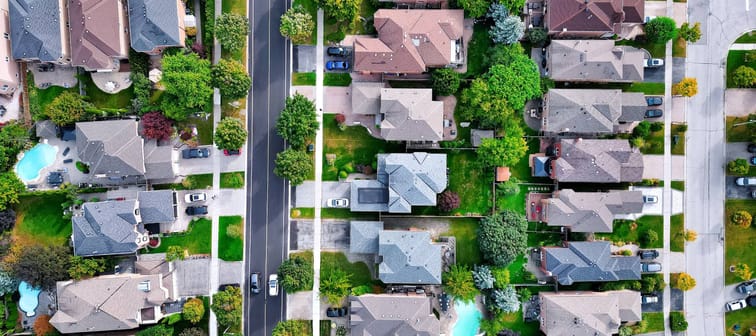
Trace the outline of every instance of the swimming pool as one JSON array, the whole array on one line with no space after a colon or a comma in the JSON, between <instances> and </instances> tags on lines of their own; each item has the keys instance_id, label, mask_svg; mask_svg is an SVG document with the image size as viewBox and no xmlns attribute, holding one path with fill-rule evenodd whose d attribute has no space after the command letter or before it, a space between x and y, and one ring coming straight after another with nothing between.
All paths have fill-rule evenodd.
<instances>
[{"instance_id":1,"label":"swimming pool","mask_svg":"<svg viewBox=\"0 0 756 336\"><path fill-rule=\"evenodd\" d=\"M474 303L466 303L456 299L454 305L457 316L457 320L452 331L452 336L474 336L478 334L480 322L482 316L481 312Z\"/></svg>"},{"instance_id":2,"label":"swimming pool","mask_svg":"<svg viewBox=\"0 0 756 336\"><path fill-rule=\"evenodd\" d=\"M36 289L27 283L22 281L19 285L19 291L20 295L19 304L19 308L26 313L26 316L30 317L35 315L35 310L39 304L38 298L41 291L40 289Z\"/></svg>"},{"instance_id":3,"label":"swimming pool","mask_svg":"<svg viewBox=\"0 0 756 336\"><path fill-rule=\"evenodd\" d=\"M58 151L58 148L45 143L39 143L30 150L24 153L23 158L16 164L15 171L19 178L25 183L36 180L39 176L41 170L54 162Z\"/></svg>"}]
</instances>

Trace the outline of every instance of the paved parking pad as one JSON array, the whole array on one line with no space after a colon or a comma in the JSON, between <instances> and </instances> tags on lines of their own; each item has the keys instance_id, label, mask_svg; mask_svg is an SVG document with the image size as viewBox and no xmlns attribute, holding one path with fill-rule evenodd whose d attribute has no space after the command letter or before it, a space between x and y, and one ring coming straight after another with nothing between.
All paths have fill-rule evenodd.
<instances>
[{"instance_id":1,"label":"paved parking pad","mask_svg":"<svg viewBox=\"0 0 756 336\"><path fill-rule=\"evenodd\" d=\"M328 250L340 250L345 251L349 249L349 221L335 221L323 220L321 228L321 249ZM292 250L309 250L313 248L313 221L309 220L302 220L298 221L293 221L291 225L291 240L290 245Z\"/></svg>"},{"instance_id":2,"label":"paved parking pad","mask_svg":"<svg viewBox=\"0 0 756 336\"><path fill-rule=\"evenodd\" d=\"M322 184L322 202L321 206L325 207L326 203L329 198L350 198L351 184L348 182L324 181ZM306 208L310 208L314 207L315 197L315 181L305 181L304 183L296 187L294 203L295 207Z\"/></svg>"}]
</instances>

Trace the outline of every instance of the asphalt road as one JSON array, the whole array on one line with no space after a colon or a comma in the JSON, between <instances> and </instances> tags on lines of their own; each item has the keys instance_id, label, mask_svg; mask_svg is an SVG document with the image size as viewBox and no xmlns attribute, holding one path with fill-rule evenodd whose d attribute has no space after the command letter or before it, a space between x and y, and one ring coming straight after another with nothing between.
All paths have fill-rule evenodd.
<instances>
[{"instance_id":1,"label":"asphalt road","mask_svg":"<svg viewBox=\"0 0 756 336\"><path fill-rule=\"evenodd\" d=\"M280 17L289 6L286 0L249 0L251 32L248 47L248 64L253 80L247 112L250 133L247 169L247 224L245 247L245 274L261 272L264 289L260 294L252 296L248 290L244 290L244 335L257 336L269 335L277 323L285 318L285 294L280 291L278 296L269 296L267 282L270 274L276 273L287 252L288 190L286 182L273 174L275 155L284 149L285 143L275 132L275 125L289 91L290 82L288 65L290 56L288 42L279 33Z\"/></svg>"}]
</instances>

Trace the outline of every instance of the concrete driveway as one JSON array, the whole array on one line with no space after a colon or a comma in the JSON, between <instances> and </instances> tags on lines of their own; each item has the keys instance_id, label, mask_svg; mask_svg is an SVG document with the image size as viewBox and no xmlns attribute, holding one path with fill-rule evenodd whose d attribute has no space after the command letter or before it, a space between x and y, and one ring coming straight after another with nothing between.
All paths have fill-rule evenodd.
<instances>
[{"instance_id":1,"label":"concrete driveway","mask_svg":"<svg viewBox=\"0 0 756 336\"><path fill-rule=\"evenodd\" d=\"M752 89L727 89L725 92L725 112L727 116L746 116L750 114L756 114L756 90Z\"/></svg>"},{"instance_id":2,"label":"concrete driveway","mask_svg":"<svg viewBox=\"0 0 756 336\"><path fill-rule=\"evenodd\" d=\"M187 147L182 147L179 151L179 163L177 173L178 176L184 176L198 174L207 174L213 172L213 162L212 157L218 154L221 158L221 172L229 172L244 171L246 167L246 146L241 149L241 155L233 156L226 156L222 151L211 145L207 146L199 146L199 148L206 148L210 149L210 158L183 159L180 152Z\"/></svg>"},{"instance_id":3,"label":"concrete driveway","mask_svg":"<svg viewBox=\"0 0 756 336\"><path fill-rule=\"evenodd\" d=\"M668 65L664 65L659 67L644 68L644 77L643 82L664 82L665 68Z\"/></svg>"},{"instance_id":4,"label":"concrete driveway","mask_svg":"<svg viewBox=\"0 0 756 336\"><path fill-rule=\"evenodd\" d=\"M293 67L295 72L314 72L316 68L316 46L310 45L296 45L293 49L293 57L294 63Z\"/></svg>"},{"instance_id":5,"label":"concrete driveway","mask_svg":"<svg viewBox=\"0 0 756 336\"><path fill-rule=\"evenodd\" d=\"M648 203L643 205L643 209L641 214L634 214L614 217L618 219L626 219L633 220L646 215L652 215L659 216L663 215L663 187L648 187L630 186L628 190L637 190L642 191L643 195L650 196L656 196L659 202L655 203ZM684 192L672 189L672 215L683 213L684 199Z\"/></svg>"},{"instance_id":6,"label":"concrete driveway","mask_svg":"<svg viewBox=\"0 0 756 336\"><path fill-rule=\"evenodd\" d=\"M726 143L726 158L727 162L740 158L746 159L747 160L751 158L752 156L756 156L756 154L747 152L747 148L749 144L748 142L736 142L734 143Z\"/></svg>"},{"instance_id":7,"label":"concrete driveway","mask_svg":"<svg viewBox=\"0 0 756 336\"><path fill-rule=\"evenodd\" d=\"M643 155L644 166L643 179L656 179L663 180L664 156L662 155L647 155ZM685 156L679 155L671 155L672 173L672 180L685 180Z\"/></svg>"},{"instance_id":8,"label":"concrete driveway","mask_svg":"<svg viewBox=\"0 0 756 336\"><path fill-rule=\"evenodd\" d=\"M326 250L331 250L348 251L349 247L349 221L337 220L323 220L321 226L321 249ZM292 221L291 228L291 250L309 250L313 249L313 220L299 220L297 221Z\"/></svg>"},{"instance_id":9,"label":"concrete driveway","mask_svg":"<svg viewBox=\"0 0 756 336\"><path fill-rule=\"evenodd\" d=\"M330 114L351 114L352 109L351 102L351 87L324 86L324 96L328 97L325 101L323 107L323 112ZM303 95L309 99L314 101L314 86L292 86L294 91Z\"/></svg>"},{"instance_id":10,"label":"concrete driveway","mask_svg":"<svg viewBox=\"0 0 756 336\"><path fill-rule=\"evenodd\" d=\"M329 198L350 198L351 184L348 182L324 181L322 184L322 205L320 206L326 207L326 203ZM305 181L304 183L296 187L295 194L295 207L311 208L314 207L315 197L315 181Z\"/></svg>"},{"instance_id":11,"label":"concrete driveway","mask_svg":"<svg viewBox=\"0 0 756 336\"><path fill-rule=\"evenodd\" d=\"M177 220L173 223L161 225L161 232L179 232L186 231L194 218L210 218L215 214L222 216L244 216L246 196L245 189L221 189L219 195L214 195L211 188L204 190L176 190L178 202L178 215ZM185 212L188 206L208 206L208 214L203 216L188 216ZM184 196L191 193L205 193L207 198L206 202L196 202L189 204L185 202Z\"/></svg>"}]
</instances>

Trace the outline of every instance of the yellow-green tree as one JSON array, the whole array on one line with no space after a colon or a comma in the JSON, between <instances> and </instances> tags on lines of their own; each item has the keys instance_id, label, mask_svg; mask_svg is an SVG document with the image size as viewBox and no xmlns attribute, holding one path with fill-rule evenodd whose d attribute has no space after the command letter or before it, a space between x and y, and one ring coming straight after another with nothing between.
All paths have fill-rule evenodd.
<instances>
[{"instance_id":1,"label":"yellow-green tree","mask_svg":"<svg viewBox=\"0 0 756 336\"><path fill-rule=\"evenodd\" d=\"M698 89L697 86L697 81L695 78L685 77L681 81L677 83L672 86L672 94L687 97L691 97L697 94Z\"/></svg>"},{"instance_id":2,"label":"yellow-green tree","mask_svg":"<svg viewBox=\"0 0 756 336\"><path fill-rule=\"evenodd\" d=\"M739 263L735 266L734 270L734 274L739 278L742 280L750 280L752 277L752 272L750 269L749 265L744 263Z\"/></svg>"},{"instance_id":3,"label":"yellow-green tree","mask_svg":"<svg viewBox=\"0 0 756 336\"><path fill-rule=\"evenodd\" d=\"M201 321L205 314L205 310L204 303L201 299L197 298L192 298L185 303L183 307L182 314L184 319L194 324L195 324Z\"/></svg>"},{"instance_id":4,"label":"yellow-green tree","mask_svg":"<svg viewBox=\"0 0 756 336\"><path fill-rule=\"evenodd\" d=\"M679 289L683 291L687 291L695 287L696 283L695 279L691 275L687 273L679 273L673 277L672 287Z\"/></svg>"}]
</instances>

